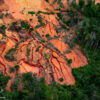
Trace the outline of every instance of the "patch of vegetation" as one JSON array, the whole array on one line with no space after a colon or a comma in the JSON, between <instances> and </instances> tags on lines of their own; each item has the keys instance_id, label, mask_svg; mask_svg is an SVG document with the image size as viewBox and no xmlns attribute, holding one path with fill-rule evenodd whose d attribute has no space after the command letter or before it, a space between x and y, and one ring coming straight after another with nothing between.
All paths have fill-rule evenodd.
<instances>
[{"instance_id":1,"label":"patch of vegetation","mask_svg":"<svg viewBox=\"0 0 100 100\"><path fill-rule=\"evenodd\" d=\"M34 29L32 28L30 28L29 31L30 32L34 31Z\"/></svg>"},{"instance_id":2,"label":"patch of vegetation","mask_svg":"<svg viewBox=\"0 0 100 100\"><path fill-rule=\"evenodd\" d=\"M16 51L16 50L17 49L13 48L9 50L8 51L5 56L5 58L9 61L15 61L17 59L13 56Z\"/></svg>"},{"instance_id":3,"label":"patch of vegetation","mask_svg":"<svg viewBox=\"0 0 100 100\"><path fill-rule=\"evenodd\" d=\"M66 21L64 17L63 18L63 14L59 13L57 13L57 17L58 16L60 20L62 20L64 24L63 24L59 22L62 28L66 30L70 30L68 29L70 28L66 27Z\"/></svg>"},{"instance_id":4,"label":"patch of vegetation","mask_svg":"<svg viewBox=\"0 0 100 100\"><path fill-rule=\"evenodd\" d=\"M8 76L4 76L2 72L0 72L0 91L2 88L6 88L6 84L7 86L8 80L11 78ZM0 95L1 97L1 92Z\"/></svg>"},{"instance_id":5,"label":"patch of vegetation","mask_svg":"<svg viewBox=\"0 0 100 100\"><path fill-rule=\"evenodd\" d=\"M18 47L18 43L17 45L16 43L15 48L10 48L12 49L8 50L5 56L6 60L11 61L15 61L17 59L14 57L14 53L15 54Z\"/></svg>"},{"instance_id":6,"label":"patch of vegetation","mask_svg":"<svg viewBox=\"0 0 100 100\"><path fill-rule=\"evenodd\" d=\"M66 23L66 21L62 13L57 13L57 15L59 18L59 19L63 21L63 23L67 24Z\"/></svg>"},{"instance_id":7,"label":"patch of vegetation","mask_svg":"<svg viewBox=\"0 0 100 100\"><path fill-rule=\"evenodd\" d=\"M73 73L75 77L76 81L76 86L78 90L77 91L77 92L81 92L82 93L78 96L82 96L83 94L84 99L90 100L94 99L92 100L99 100L100 98L100 85L99 87L100 81L99 82L100 78L99 80L100 76L100 65L99 67L100 63L99 58L100 58L100 54L96 49L95 51L84 48L85 50L85 55L86 53L89 59L89 64L83 67L81 67L77 69L73 69Z\"/></svg>"},{"instance_id":8,"label":"patch of vegetation","mask_svg":"<svg viewBox=\"0 0 100 100\"><path fill-rule=\"evenodd\" d=\"M41 47L42 46L38 46L35 51L36 52L38 52Z\"/></svg>"},{"instance_id":9,"label":"patch of vegetation","mask_svg":"<svg viewBox=\"0 0 100 100\"><path fill-rule=\"evenodd\" d=\"M40 42L45 43L45 40L43 39L40 40L42 41Z\"/></svg>"},{"instance_id":10,"label":"patch of vegetation","mask_svg":"<svg viewBox=\"0 0 100 100\"><path fill-rule=\"evenodd\" d=\"M51 15L49 14L54 14L54 12L50 12L38 11L37 14L43 13L44 14Z\"/></svg>"},{"instance_id":11,"label":"patch of vegetation","mask_svg":"<svg viewBox=\"0 0 100 100\"><path fill-rule=\"evenodd\" d=\"M15 65L14 68L18 71L20 66L19 65Z\"/></svg>"},{"instance_id":12,"label":"patch of vegetation","mask_svg":"<svg viewBox=\"0 0 100 100\"><path fill-rule=\"evenodd\" d=\"M62 2L60 1L62 0L57 0L57 2L60 6L60 8L64 8L64 6Z\"/></svg>"},{"instance_id":13,"label":"patch of vegetation","mask_svg":"<svg viewBox=\"0 0 100 100\"><path fill-rule=\"evenodd\" d=\"M16 32L20 32L22 28L21 27L18 23L16 20L14 23L13 21L9 27L9 30L15 31Z\"/></svg>"},{"instance_id":14,"label":"patch of vegetation","mask_svg":"<svg viewBox=\"0 0 100 100\"><path fill-rule=\"evenodd\" d=\"M47 32L46 37L50 37L50 34L48 33Z\"/></svg>"},{"instance_id":15,"label":"patch of vegetation","mask_svg":"<svg viewBox=\"0 0 100 100\"><path fill-rule=\"evenodd\" d=\"M33 19L30 19L31 22Z\"/></svg>"},{"instance_id":16,"label":"patch of vegetation","mask_svg":"<svg viewBox=\"0 0 100 100\"><path fill-rule=\"evenodd\" d=\"M28 14L31 14L32 16L36 13L33 11L29 11Z\"/></svg>"},{"instance_id":17,"label":"patch of vegetation","mask_svg":"<svg viewBox=\"0 0 100 100\"><path fill-rule=\"evenodd\" d=\"M99 48L100 50L99 42L100 44L100 26L99 28L100 24L100 4L95 4L92 0L88 0L87 4L83 3L85 2L81 0L79 1L79 5L76 4L76 2L73 2L71 5L72 9L70 10L69 8L69 14L70 12L69 16L72 18L70 20L72 21L67 22L72 26L70 27L75 27L75 31L77 35L77 37L76 42L81 43L83 43L83 41L86 45L85 44L86 48L88 47L92 49L96 49ZM84 16L80 18L79 17L79 16Z\"/></svg>"},{"instance_id":18,"label":"patch of vegetation","mask_svg":"<svg viewBox=\"0 0 100 100\"><path fill-rule=\"evenodd\" d=\"M46 52L43 57L46 59L48 58L48 56Z\"/></svg>"},{"instance_id":19,"label":"patch of vegetation","mask_svg":"<svg viewBox=\"0 0 100 100\"><path fill-rule=\"evenodd\" d=\"M62 28L68 31L69 31L69 28L67 27L65 26L67 25L61 24L60 24Z\"/></svg>"},{"instance_id":20,"label":"patch of vegetation","mask_svg":"<svg viewBox=\"0 0 100 100\"><path fill-rule=\"evenodd\" d=\"M11 73L15 72L15 70L18 71L20 66L18 65L13 66L15 67L10 67L9 70L10 74Z\"/></svg>"},{"instance_id":21,"label":"patch of vegetation","mask_svg":"<svg viewBox=\"0 0 100 100\"><path fill-rule=\"evenodd\" d=\"M68 64L71 64L72 63L72 59L69 59L68 62Z\"/></svg>"},{"instance_id":22,"label":"patch of vegetation","mask_svg":"<svg viewBox=\"0 0 100 100\"><path fill-rule=\"evenodd\" d=\"M21 21L21 27L26 29L27 31L30 27L30 24L27 23L29 22Z\"/></svg>"},{"instance_id":23,"label":"patch of vegetation","mask_svg":"<svg viewBox=\"0 0 100 100\"><path fill-rule=\"evenodd\" d=\"M7 13L6 12L5 17L8 17L9 15L9 13Z\"/></svg>"},{"instance_id":24,"label":"patch of vegetation","mask_svg":"<svg viewBox=\"0 0 100 100\"><path fill-rule=\"evenodd\" d=\"M47 0L45 1L49 3L49 0Z\"/></svg>"},{"instance_id":25,"label":"patch of vegetation","mask_svg":"<svg viewBox=\"0 0 100 100\"><path fill-rule=\"evenodd\" d=\"M61 13L57 13L57 16L62 20L64 20L63 15Z\"/></svg>"},{"instance_id":26,"label":"patch of vegetation","mask_svg":"<svg viewBox=\"0 0 100 100\"><path fill-rule=\"evenodd\" d=\"M62 78L60 78L59 81L62 82L65 80Z\"/></svg>"},{"instance_id":27,"label":"patch of vegetation","mask_svg":"<svg viewBox=\"0 0 100 100\"><path fill-rule=\"evenodd\" d=\"M10 67L9 69L10 73L14 72L15 71L14 67Z\"/></svg>"},{"instance_id":28,"label":"patch of vegetation","mask_svg":"<svg viewBox=\"0 0 100 100\"><path fill-rule=\"evenodd\" d=\"M0 19L3 19L4 14L1 14L0 17Z\"/></svg>"},{"instance_id":29,"label":"patch of vegetation","mask_svg":"<svg viewBox=\"0 0 100 100\"><path fill-rule=\"evenodd\" d=\"M11 23L13 24L11 25L18 25L18 22L16 21Z\"/></svg>"},{"instance_id":30,"label":"patch of vegetation","mask_svg":"<svg viewBox=\"0 0 100 100\"><path fill-rule=\"evenodd\" d=\"M38 22L41 24L35 26L37 27L34 28L39 28L43 26L45 26L45 24L42 20L42 18L39 14L38 18Z\"/></svg>"},{"instance_id":31,"label":"patch of vegetation","mask_svg":"<svg viewBox=\"0 0 100 100\"><path fill-rule=\"evenodd\" d=\"M29 57L31 51L28 47L27 49L26 56Z\"/></svg>"},{"instance_id":32,"label":"patch of vegetation","mask_svg":"<svg viewBox=\"0 0 100 100\"><path fill-rule=\"evenodd\" d=\"M5 36L6 25L5 27L5 25L1 25L0 28L0 33L1 33Z\"/></svg>"},{"instance_id":33,"label":"patch of vegetation","mask_svg":"<svg viewBox=\"0 0 100 100\"><path fill-rule=\"evenodd\" d=\"M13 92L18 90L18 87L20 83L20 79L19 78L15 78L13 81L12 86L11 84L11 89Z\"/></svg>"}]
</instances>

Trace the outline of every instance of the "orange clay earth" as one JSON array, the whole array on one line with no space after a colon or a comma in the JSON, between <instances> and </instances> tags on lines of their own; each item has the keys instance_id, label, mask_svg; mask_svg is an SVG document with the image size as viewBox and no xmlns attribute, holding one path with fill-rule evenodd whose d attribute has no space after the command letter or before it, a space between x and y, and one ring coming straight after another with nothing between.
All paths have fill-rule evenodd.
<instances>
[{"instance_id":1,"label":"orange clay earth","mask_svg":"<svg viewBox=\"0 0 100 100\"><path fill-rule=\"evenodd\" d=\"M4 25L7 27L5 31L5 35L1 33L0 34L0 71L3 71L4 74L7 75L11 76L11 80L9 80L7 87L8 90L10 90L10 87L14 78L16 74L14 73L10 73L8 68L18 65L20 66L19 71L19 73L24 73L29 72L36 73L38 77L45 77L46 82L48 83L51 81L55 81L62 84L74 84L75 82L74 76L72 74L72 68L77 68L84 65L88 64L87 58L84 55L81 51L81 47L76 44L72 42L72 37L73 39L75 35L74 33L70 28L67 31L61 28L59 22L64 23L60 20L61 19L57 20L58 18L54 9L58 7L57 3L56 6L52 5L52 0L51 0L50 4L43 0L1 0L0 3L0 15L8 13L8 15L3 17L0 21L0 26ZM21 25L20 24L22 20L27 21L30 25L31 29L33 28L32 32L30 32L30 28L26 31L23 27L21 30L19 26L17 29L12 28L8 28L11 24L12 22L16 22L16 20L18 24L17 26ZM55 13L53 14L42 14L44 13L37 14L38 11L49 12L51 11ZM39 27L37 27L41 24L39 22L39 18L43 20L42 21L43 26ZM32 14L28 14L29 11L35 11L35 14L31 15ZM69 59L73 59L71 64L68 63ZM63 81L61 82L60 80L62 77ZM65 0L62 0L64 3L65 4ZM66 5L64 5L65 7L66 9ZM14 50L11 49L13 48ZM7 52L10 51L12 52Z\"/></svg>"}]
</instances>

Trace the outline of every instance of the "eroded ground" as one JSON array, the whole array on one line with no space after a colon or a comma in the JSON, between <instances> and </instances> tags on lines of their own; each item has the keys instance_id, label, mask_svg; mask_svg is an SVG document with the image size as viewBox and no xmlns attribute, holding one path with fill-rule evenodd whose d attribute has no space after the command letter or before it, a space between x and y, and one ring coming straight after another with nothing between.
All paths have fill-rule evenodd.
<instances>
[{"instance_id":1,"label":"eroded ground","mask_svg":"<svg viewBox=\"0 0 100 100\"><path fill-rule=\"evenodd\" d=\"M15 67L13 66L18 65L20 66L19 71L19 73L23 73L30 72L35 73L40 77L45 77L46 82L49 83L50 81L54 81L58 82L62 84L74 84L75 82L74 76L72 74L72 68L76 68L88 64L87 58L84 55L81 51L81 50L80 46L79 46L72 41L75 36L74 32L67 26L67 30L63 29L61 26L63 23L57 16L54 6L50 4L43 0L37 0L39 1L33 0L6 0L2 1L0 1L0 16L3 18L0 18L0 24L1 28L0 33L0 70L1 72L2 70L5 75L9 75L13 78L8 82L8 86L7 88L9 89L13 79L14 79L15 75L15 73L10 73L9 70L10 67Z\"/></svg>"}]
</instances>

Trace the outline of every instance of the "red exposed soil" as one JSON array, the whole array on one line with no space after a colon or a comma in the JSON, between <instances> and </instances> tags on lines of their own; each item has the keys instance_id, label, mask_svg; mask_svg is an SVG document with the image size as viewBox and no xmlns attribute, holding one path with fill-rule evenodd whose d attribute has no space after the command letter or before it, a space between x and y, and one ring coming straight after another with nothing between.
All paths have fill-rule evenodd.
<instances>
[{"instance_id":1,"label":"red exposed soil","mask_svg":"<svg viewBox=\"0 0 100 100\"><path fill-rule=\"evenodd\" d=\"M34 15L32 16L27 14L28 11L33 10L37 12L39 10L41 10L47 12L46 8L48 8L54 11L54 7L51 5L50 5L43 0L37 0L39 1L33 0L34 1L28 0L19 0L19 3L18 0L3 0L6 2L1 4L0 8L5 9L1 12L4 13L8 12L11 14L7 17L5 17L1 20L0 24L2 25L3 24L7 25L15 21L25 20L26 21L30 24L31 28L34 28L34 34L29 32L29 30L24 32L25 33L21 33L21 37L20 38L20 34L17 32L6 29L6 37L2 37L4 36L0 33L0 41L2 42L0 45L0 70L4 72L5 75L9 75L13 78L8 82L7 88L9 91L13 80L14 79L16 74L14 73L9 73L9 67L12 67L16 65L17 64L20 66L19 73L23 73L30 72L35 73L40 77L45 77L46 82L48 83L53 80L62 84L74 84L75 82L74 76L72 74L72 68L77 68L84 65L88 64L87 58L84 55L81 51L81 48L76 43L73 49L71 48L70 47L68 43L65 43L65 39L61 36L67 36L67 39L69 39L73 37L74 35L73 31L70 29L69 31L65 31L63 30L58 34L55 28L55 26L60 27L59 21L55 18L57 17L56 13L52 15L41 14L43 21L45 24L45 25L37 29L35 29L35 26L39 24L38 19L36 15ZM7 61L7 59L5 59L5 56L8 50L15 47L17 43L19 43L18 47L15 53L14 52L14 57L17 59L14 61ZM46 42L43 42L38 39L37 34L38 32L40 35ZM31 49L30 50L30 55L26 56L27 48ZM50 41L48 37L46 37L47 32L48 33L49 33L51 38L53 38ZM72 59L72 64L68 64L68 59ZM61 78L65 79L61 82L60 82L59 78ZM21 13L24 7L25 9L26 10L22 13ZM40 47L38 51L37 53L36 50L39 46ZM30 21L29 20L30 18L34 20ZM71 33L72 31L72 34L68 34ZM57 38L55 37L60 36ZM25 40L22 42L20 41ZM8 10L8 11L5 10L9 9ZM48 45L51 44L53 45Z\"/></svg>"}]
</instances>

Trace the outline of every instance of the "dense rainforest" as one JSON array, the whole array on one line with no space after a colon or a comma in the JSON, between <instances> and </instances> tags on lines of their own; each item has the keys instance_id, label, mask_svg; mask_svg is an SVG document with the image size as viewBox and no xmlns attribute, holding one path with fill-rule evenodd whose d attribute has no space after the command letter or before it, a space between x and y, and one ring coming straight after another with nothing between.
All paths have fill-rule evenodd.
<instances>
[{"instance_id":1,"label":"dense rainforest","mask_svg":"<svg viewBox=\"0 0 100 100\"><path fill-rule=\"evenodd\" d=\"M0 100L100 100L100 44L100 4L94 4L96 3L90 0L85 4L84 0L80 0L78 6L75 1L74 1L68 5L70 5L68 9L63 11L64 10L58 9L61 10L60 13L57 13L57 16L63 21L64 25L62 25L63 28L68 30L69 29L65 26L67 25L69 27L73 30L75 34L75 38L72 41L80 45L82 48L83 53L85 54L88 60L88 65L84 66L85 67L81 66L80 68L72 69L72 72L75 77L76 81L77 82L73 85L65 85L67 84L62 85L54 81L47 85L44 78L39 78L34 74L33 74L30 72L22 74L18 74L18 71L20 66L18 65L17 65L10 69L10 72L14 72L15 70L17 79L15 82L14 81L11 87L11 91L10 93L7 89L6 91L6 86L10 77L8 76L4 76L2 72L0 74ZM21 22L22 23L22 27L25 27L27 30L28 26L27 23ZM58 0L58 4L59 3L62 8L63 6L63 4L61 2L61 0ZM6 28L3 26L0 27L0 32ZM22 84L22 88L20 91L19 88L19 84ZM27 50L27 57L29 54L30 50ZM34 14L34 12L29 12L29 14ZM49 33L45 36L49 37ZM70 58L69 63L71 63L72 62ZM63 81L62 77L59 81ZM16 25L16 23L13 23L13 25ZM48 2L49 2L49 0L45 0ZM39 48L38 46L37 50L37 52ZM40 22L43 24L45 23ZM8 54L9 55L5 57L7 57L10 55ZM31 28L30 32L32 30ZM71 45L72 47L74 46L72 45ZM41 13L43 12L38 12Z\"/></svg>"}]
</instances>

